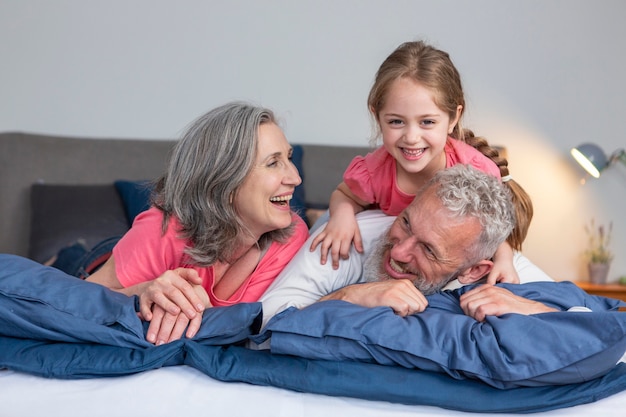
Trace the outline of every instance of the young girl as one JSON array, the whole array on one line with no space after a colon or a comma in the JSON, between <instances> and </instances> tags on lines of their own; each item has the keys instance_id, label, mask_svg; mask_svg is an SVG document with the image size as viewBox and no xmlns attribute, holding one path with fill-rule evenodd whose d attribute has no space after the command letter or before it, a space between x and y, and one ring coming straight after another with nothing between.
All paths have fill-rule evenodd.
<instances>
[{"instance_id":1,"label":"young girl","mask_svg":"<svg viewBox=\"0 0 626 417\"><path fill-rule=\"evenodd\" d=\"M345 172L343 181L331 195L329 210L330 218L325 228L311 243L312 252L321 242L321 263L325 264L330 250L334 269L338 267L339 258L346 259L353 241L358 252L363 252L361 237L354 214L369 208L379 208L388 215L398 215L413 199L418 189L439 170L458 164L468 164L502 179L511 188L516 214L517 224L509 239L497 250L494 268L487 281L519 282L512 262L513 250L520 250L532 216L532 204L529 197L520 186L511 179L507 169L508 162L482 138L477 137L460 125L465 106L465 101L460 76L447 53L419 41L401 44L380 66L368 98L368 106L378 129L377 136L382 136L383 146L363 157L356 157Z\"/></svg>"}]
</instances>

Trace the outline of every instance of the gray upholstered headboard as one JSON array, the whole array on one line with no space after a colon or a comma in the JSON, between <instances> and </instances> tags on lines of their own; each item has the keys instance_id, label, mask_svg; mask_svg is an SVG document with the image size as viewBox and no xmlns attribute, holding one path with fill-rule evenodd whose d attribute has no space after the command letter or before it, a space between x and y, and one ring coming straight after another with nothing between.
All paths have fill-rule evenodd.
<instances>
[{"instance_id":1,"label":"gray upholstered headboard","mask_svg":"<svg viewBox=\"0 0 626 417\"><path fill-rule=\"evenodd\" d=\"M30 229L30 186L37 182L51 184L107 184L119 179L139 180L158 176L164 169L173 141L146 140L86 139L19 133L0 133L0 231L0 252L26 256ZM71 209L70 201L67 209Z\"/></svg>"},{"instance_id":2,"label":"gray upholstered headboard","mask_svg":"<svg viewBox=\"0 0 626 417\"><path fill-rule=\"evenodd\" d=\"M30 204L31 185L37 182L54 185L85 185L112 184L116 180L140 180L153 179L162 174L174 140L83 138L8 132L0 135L0 253L10 253L27 256L29 240L31 215ZM341 180L343 172L353 157L358 154L364 155L370 148L363 147L313 145L303 145L303 174L307 206L322 207L327 205L330 194ZM71 211L71 201L67 201L67 209Z\"/></svg>"}]
</instances>

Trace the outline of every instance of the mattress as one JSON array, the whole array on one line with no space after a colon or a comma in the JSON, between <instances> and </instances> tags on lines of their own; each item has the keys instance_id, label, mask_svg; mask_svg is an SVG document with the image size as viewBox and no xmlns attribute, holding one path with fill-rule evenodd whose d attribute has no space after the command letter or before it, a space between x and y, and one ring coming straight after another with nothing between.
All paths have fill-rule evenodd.
<instances>
[{"instance_id":1,"label":"mattress","mask_svg":"<svg viewBox=\"0 0 626 417\"><path fill-rule=\"evenodd\" d=\"M276 417L318 417L341 416L345 417L458 416L519 416L519 414L468 413L431 406L414 406L378 401L296 392L274 387L217 381L192 367L184 366L176 366L156 369L127 376L73 380L50 379L6 370L0 372L0 416L18 417L45 416L49 417L174 416L194 415ZM626 409L626 390L593 403L532 414L543 417L554 416L585 417L596 415L606 417L623 417Z\"/></svg>"}]
</instances>

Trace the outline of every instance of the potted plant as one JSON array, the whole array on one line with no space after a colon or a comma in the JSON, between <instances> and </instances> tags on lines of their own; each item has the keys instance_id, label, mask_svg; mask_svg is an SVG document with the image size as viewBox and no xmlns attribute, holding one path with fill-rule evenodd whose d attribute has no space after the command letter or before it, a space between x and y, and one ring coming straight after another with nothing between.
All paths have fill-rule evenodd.
<instances>
[{"instance_id":1,"label":"potted plant","mask_svg":"<svg viewBox=\"0 0 626 417\"><path fill-rule=\"evenodd\" d=\"M612 221L606 229L603 225L596 226L593 218L589 225L585 225L585 230L588 236L588 247L585 253L588 260L588 266L590 281L597 284L602 284L606 283L611 262L613 258L613 253L609 247L611 239L612 227Z\"/></svg>"}]
</instances>

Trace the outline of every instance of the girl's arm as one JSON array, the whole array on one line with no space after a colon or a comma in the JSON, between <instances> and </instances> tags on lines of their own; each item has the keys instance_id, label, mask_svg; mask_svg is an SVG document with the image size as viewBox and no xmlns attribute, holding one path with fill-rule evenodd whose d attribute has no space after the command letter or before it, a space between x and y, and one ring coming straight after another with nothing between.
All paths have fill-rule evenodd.
<instances>
[{"instance_id":1,"label":"girl's arm","mask_svg":"<svg viewBox=\"0 0 626 417\"><path fill-rule=\"evenodd\" d=\"M321 242L321 264L325 264L327 260L328 252L331 253L333 269L337 269L339 265L339 258L344 259L348 259L351 244L354 242L355 249L362 254L363 248L362 240L355 215L367 208L368 204L362 201L352 193L346 184L342 181L331 195L329 206L329 210L330 218L325 228L316 236L311 245L310 250L314 251Z\"/></svg>"}]
</instances>

